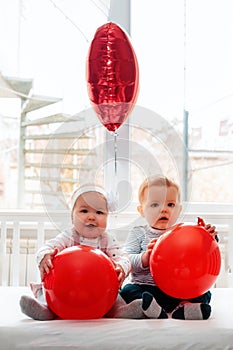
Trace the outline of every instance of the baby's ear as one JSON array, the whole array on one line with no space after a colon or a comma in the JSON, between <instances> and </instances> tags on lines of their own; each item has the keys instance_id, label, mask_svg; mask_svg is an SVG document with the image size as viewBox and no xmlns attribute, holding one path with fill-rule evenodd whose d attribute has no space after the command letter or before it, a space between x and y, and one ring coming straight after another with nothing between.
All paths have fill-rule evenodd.
<instances>
[{"instance_id":1,"label":"baby's ear","mask_svg":"<svg viewBox=\"0 0 233 350\"><path fill-rule=\"evenodd\" d=\"M139 205L138 204L137 209L141 216L144 216L144 214L142 205Z\"/></svg>"}]
</instances>

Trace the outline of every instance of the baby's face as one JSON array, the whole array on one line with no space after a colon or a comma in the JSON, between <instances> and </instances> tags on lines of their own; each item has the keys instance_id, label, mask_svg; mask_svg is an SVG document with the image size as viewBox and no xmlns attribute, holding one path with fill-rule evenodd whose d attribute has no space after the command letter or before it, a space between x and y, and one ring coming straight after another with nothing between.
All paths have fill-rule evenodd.
<instances>
[{"instance_id":1,"label":"baby's face","mask_svg":"<svg viewBox=\"0 0 233 350\"><path fill-rule=\"evenodd\" d=\"M75 228L77 232L81 235L87 238L95 238L102 235L105 230L106 230L108 214L107 206L107 202L103 195L93 191L94 192L88 192L81 195L77 198L73 211L72 216L72 221Z\"/></svg>"},{"instance_id":2,"label":"baby's face","mask_svg":"<svg viewBox=\"0 0 233 350\"><path fill-rule=\"evenodd\" d=\"M181 210L181 206L179 202L179 197L177 189L175 187L159 186L153 186L145 190L144 196L144 200L141 206L137 207L140 213L146 220L150 226L156 229L165 230L174 225L179 216Z\"/></svg>"}]
</instances>

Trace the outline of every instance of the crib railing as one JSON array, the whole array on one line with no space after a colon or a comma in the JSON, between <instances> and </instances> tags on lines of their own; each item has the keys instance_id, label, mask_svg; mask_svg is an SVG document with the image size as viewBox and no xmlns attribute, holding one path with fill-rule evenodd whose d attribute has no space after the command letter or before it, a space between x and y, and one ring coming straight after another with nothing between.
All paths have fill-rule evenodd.
<instances>
[{"instance_id":1,"label":"crib railing","mask_svg":"<svg viewBox=\"0 0 233 350\"><path fill-rule=\"evenodd\" d=\"M43 211L5 210L0 210L0 231L1 235L0 248L0 285L5 286L27 286L32 281L39 281L39 276L38 269L36 265L36 251L43 243L46 240L53 237L62 230L69 227L70 223L70 213L67 211L53 211L48 213ZM184 222L196 222L197 216L201 216L206 222L216 225L219 232L219 236L220 240L219 244L222 258L222 263L221 272L216 283L217 287L233 287L233 205L212 205L208 203L204 204L190 203L182 214L180 219ZM119 241L123 243L127 235L129 228L135 223L134 220L138 213L131 211L117 214L117 217L110 218L110 229L113 228Z\"/></svg>"},{"instance_id":2,"label":"crib railing","mask_svg":"<svg viewBox=\"0 0 233 350\"><path fill-rule=\"evenodd\" d=\"M59 233L60 223L64 223L68 222L67 218L69 213L65 211L52 212L49 216L48 213L42 211L4 210L0 210L0 216L1 239L0 246L0 279L1 277L0 284L4 286L9 285L15 286L22 285L28 285L29 282L38 278L38 269L36 265L36 261L35 254L38 248L42 245L45 240L50 238Z\"/></svg>"}]
</instances>

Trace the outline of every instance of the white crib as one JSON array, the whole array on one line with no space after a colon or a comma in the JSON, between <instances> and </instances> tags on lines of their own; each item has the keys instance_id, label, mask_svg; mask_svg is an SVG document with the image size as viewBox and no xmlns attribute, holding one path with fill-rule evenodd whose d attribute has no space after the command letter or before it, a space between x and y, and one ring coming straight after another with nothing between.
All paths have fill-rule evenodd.
<instances>
[{"instance_id":1,"label":"white crib","mask_svg":"<svg viewBox=\"0 0 233 350\"><path fill-rule=\"evenodd\" d=\"M71 320L37 321L30 319L21 312L19 305L19 301L22 294L33 295L28 286L29 282L39 278L35 260L35 252L45 239L52 237L58 233L62 222L65 226L70 219L68 212L55 212L51 213L18 211L0 211L1 242L0 249L0 309L0 329L1 349L45 349L54 350L59 348L66 349L87 349L96 348L118 350L122 348L122 343L125 350L143 349L148 350L191 350L233 350L233 315L231 311L233 307L233 293L231 272L233 247L232 243L233 215L232 206L197 205L192 203L181 217L182 222L196 222L197 216L201 216L206 222L215 224L219 230L220 246L222 253L222 270L215 286L212 290L212 297L211 301L212 313L210 319L197 321L193 320L157 319L115 319L105 318L86 320ZM120 228L116 230L117 238L123 242L127 234L129 225L133 223L136 212L127 212L113 218L112 225Z\"/></svg>"},{"instance_id":2,"label":"white crib","mask_svg":"<svg viewBox=\"0 0 233 350\"><path fill-rule=\"evenodd\" d=\"M31 281L39 280L38 269L36 265L35 253L45 240L55 236L61 230L70 225L70 215L69 211L53 211L48 213L43 211L5 210L0 210L0 228L1 232L0 251L0 285L5 286L28 286ZM204 217L205 222L215 224L219 232L220 246L222 261L221 271L216 283L216 287L233 287L233 279L232 275L233 269L233 205L214 204L206 203L190 203L183 208L185 208L180 219L184 222L196 222L198 216ZM137 215L133 210L118 214L115 218L110 218L110 228L113 228L119 241L123 243L127 235L128 230L134 219Z\"/></svg>"},{"instance_id":3,"label":"white crib","mask_svg":"<svg viewBox=\"0 0 233 350\"><path fill-rule=\"evenodd\" d=\"M59 231L60 223L68 222L68 217L69 213L65 211L59 211L51 212L49 216L47 212L40 211L6 210L1 210L0 213L1 232L0 255L0 260L1 264L0 271L0 285L5 286L27 286L30 281L34 281L39 278L37 265L36 267L35 253L45 240L55 236Z\"/></svg>"}]
</instances>

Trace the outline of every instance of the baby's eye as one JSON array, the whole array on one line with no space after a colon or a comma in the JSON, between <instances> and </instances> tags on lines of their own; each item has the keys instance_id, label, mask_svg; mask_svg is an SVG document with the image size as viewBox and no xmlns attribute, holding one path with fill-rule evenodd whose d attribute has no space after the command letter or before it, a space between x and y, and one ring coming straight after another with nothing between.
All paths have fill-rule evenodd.
<instances>
[{"instance_id":1,"label":"baby's eye","mask_svg":"<svg viewBox=\"0 0 233 350\"><path fill-rule=\"evenodd\" d=\"M103 212L99 210L100 211L95 212L99 215L105 214Z\"/></svg>"},{"instance_id":2,"label":"baby's eye","mask_svg":"<svg viewBox=\"0 0 233 350\"><path fill-rule=\"evenodd\" d=\"M79 211L82 213L87 213L89 211L87 209L83 209Z\"/></svg>"},{"instance_id":3,"label":"baby's eye","mask_svg":"<svg viewBox=\"0 0 233 350\"><path fill-rule=\"evenodd\" d=\"M152 202L151 207L158 207L160 205L157 203L153 203Z\"/></svg>"},{"instance_id":4,"label":"baby's eye","mask_svg":"<svg viewBox=\"0 0 233 350\"><path fill-rule=\"evenodd\" d=\"M175 203L168 203L168 206L171 207L175 207Z\"/></svg>"}]
</instances>

